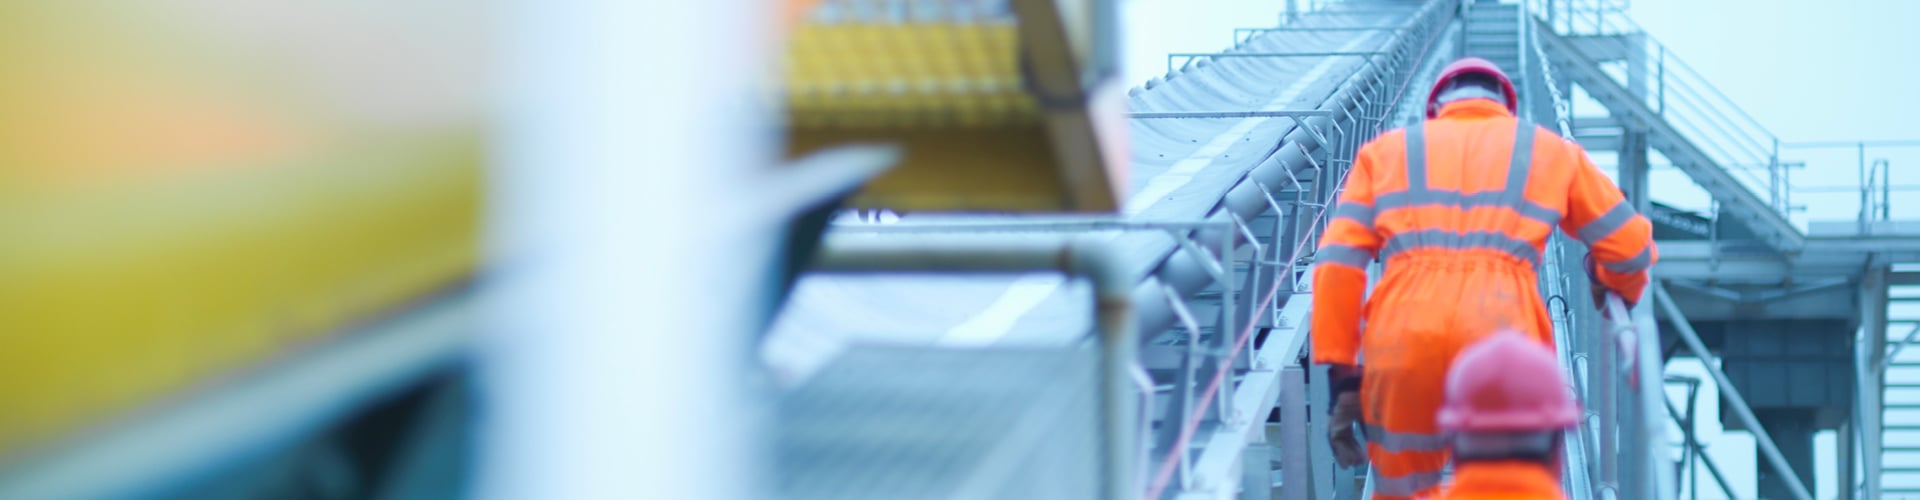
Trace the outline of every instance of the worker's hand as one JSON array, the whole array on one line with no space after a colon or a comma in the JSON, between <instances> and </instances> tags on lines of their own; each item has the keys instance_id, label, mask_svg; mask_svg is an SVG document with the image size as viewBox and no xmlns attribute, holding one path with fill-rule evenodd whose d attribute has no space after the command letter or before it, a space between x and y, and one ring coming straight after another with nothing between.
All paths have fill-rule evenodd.
<instances>
[{"instance_id":1,"label":"worker's hand","mask_svg":"<svg viewBox=\"0 0 1920 500\"><path fill-rule=\"evenodd\" d=\"M1600 270L1591 253L1587 253L1583 258L1583 266L1589 279L1589 291L1595 307L1604 316L1608 314L1606 306L1606 296L1612 289L1600 281L1598 277ZM1623 304L1630 310L1635 304L1625 300L1623 295Z\"/></svg>"},{"instance_id":2,"label":"worker's hand","mask_svg":"<svg viewBox=\"0 0 1920 500\"><path fill-rule=\"evenodd\" d=\"M1609 314L1606 304L1606 296L1610 290L1606 287L1597 283L1593 283L1589 288L1591 297L1595 308L1601 313L1603 317Z\"/></svg>"},{"instance_id":3,"label":"worker's hand","mask_svg":"<svg viewBox=\"0 0 1920 500\"><path fill-rule=\"evenodd\" d=\"M1355 434L1355 425L1359 419L1360 413L1359 396L1357 390L1335 393L1329 426L1329 433L1328 437L1336 462L1343 467L1354 467L1366 462L1365 451Z\"/></svg>"}]
</instances>

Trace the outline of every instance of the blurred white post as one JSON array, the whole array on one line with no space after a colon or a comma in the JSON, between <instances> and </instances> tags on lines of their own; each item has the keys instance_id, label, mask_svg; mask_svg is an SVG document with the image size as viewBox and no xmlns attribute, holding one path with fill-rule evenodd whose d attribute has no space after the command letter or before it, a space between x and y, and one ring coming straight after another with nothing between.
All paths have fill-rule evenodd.
<instances>
[{"instance_id":1,"label":"blurred white post","mask_svg":"<svg viewBox=\"0 0 1920 500\"><path fill-rule=\"evenodd\" d=\"M747 182L775 161L769 111L755 86L772 61L773 8L742 0L639 2L628 0L509 0L503 16L502 98L490 175L487 328L478 353L483 375L482 446L473 484L480 498L519 499L677 498L734 499L767 498L762 408L755 403L749 344L775 246L771 221L749 221L739 207Z\"/></svg>"}]
</instances>

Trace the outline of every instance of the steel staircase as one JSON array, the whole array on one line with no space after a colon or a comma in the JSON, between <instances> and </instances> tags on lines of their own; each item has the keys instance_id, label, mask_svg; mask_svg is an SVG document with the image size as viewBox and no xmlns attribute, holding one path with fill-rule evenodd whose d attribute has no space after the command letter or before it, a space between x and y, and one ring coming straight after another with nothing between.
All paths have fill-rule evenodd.
<instances>
[{"instance_id":1,"label":"steel staircase","mask_svg":"<svg viewBox=\"0 0 1920 500\"><path fill-rule=\"evenodd\" d=\"M1883 361L1885 378L1881 411L1881 436L1883 445L1881 451L1880 492L1890 497L1907 498L1920 496L1920 334L1920 317L1913 314L1900 314L1903 308L1898 305L1920 303L1920 297L1901 296L1891 298L1888 319L1893 326L1888 333L1888 355Z\"/></svg>"},{"instance_id":2,"label":"steel staircase","mask_svg":"<svg viewBox=\"0 0 1920 500\"><path fill-rule=\"evenodd\" d=\"M1738 173L1734 170L1776 167L1775 139L1716 89L1623 16L1602 17L1591 27L1560 27L1536 20L1537 39L1556 68L1565 68L1564 77L1581 86L1627 131L1646 132L1649 147L1662 153L1710 195L1734 218L1752 229L1756 236L1774 250L1789 253L1799 251L1806 236L1772 203L1756 193L1777 189L1774 183L1750 173ZM1608 71L1603 63L1624 62L1641 71Z\"/></svg>"},{"instance_id":3,"label":"steel staircase","mask_svg":"<svg viewBox=\"0 0 1920 500\"><path fill-rule=\"evenodd\" d=\"M1467 4L1463 35L1464 39L1462 55L1487 59L1508 72L1518 72L1520 67L1520 4Z\"/></svg>"}]
</instances>

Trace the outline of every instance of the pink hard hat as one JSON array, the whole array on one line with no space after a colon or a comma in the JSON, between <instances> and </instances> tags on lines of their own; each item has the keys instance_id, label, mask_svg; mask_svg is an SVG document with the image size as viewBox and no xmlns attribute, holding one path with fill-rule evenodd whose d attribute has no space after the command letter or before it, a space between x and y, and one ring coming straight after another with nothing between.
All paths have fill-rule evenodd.
<instances>
[{"instance_id":1,"label":"pink hard hat","mask_svg":"<svg viewBox=\"0 0 1920 500\"><path fill-rule=\"evenodd\" d=\"M1517 112L1518 98L1516 88L1507 75L1495 64L1487 60L1475 57L1466 57L1451 63L1442 70L1430 91L1427 101L1427 118L1434 118L1438 112L1437 100L1442 92L1454 79L1466 74L1481 74L1498 81L1505 98L1505 104L1509 112Z\"/></svg>"},{"instance_id":2,"label":"pink hard hat","mask_svg":"<svg viewBox=\"0 0 1920 500\"><path fill-rule=\"evenodd\" d=\"M1581 413L1578 403L1574 400L1553 352L1546 346L1513 332L1501 332L1467 347L1455 359L1445 382L1445 401L1438 415L1438 423L1442 430L1450 432L1523 432L1569 429L1578 423Z\"/></svg>"}]
</instances>

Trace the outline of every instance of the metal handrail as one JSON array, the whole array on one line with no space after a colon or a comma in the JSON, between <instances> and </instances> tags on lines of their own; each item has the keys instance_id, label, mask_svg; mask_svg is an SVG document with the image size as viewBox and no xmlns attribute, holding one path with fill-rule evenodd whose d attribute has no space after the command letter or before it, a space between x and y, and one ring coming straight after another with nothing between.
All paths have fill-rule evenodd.
<instances>
[{"instance_id":1,"label":"metal handrail","mask_svg":"<svg viewBox=\"0 0 1920 500\"><path fill-rule=\"evenodd\" d=\"M1575 277L1585 271L1562 264L1571 255L1566 235L1555 232L1549 239L1540 277L1562 363L1568 370L1573 391L1588 405L1580 426L1568 436L1566 482L1571 499L1668 498L1678 493L1664 463L1665 398L1657 352L1658 337L1649 307L1638 307L1629 312L1620 298L1609 292L1605 312L1569 298L1588 296L1587 281ZM1522 27L1522 72L1540 77L1554 105L1551 119L1565 138L1574 139L1569 97L1560 94L1550 61L1541 45L1533 40L1533 27ZM1523 19L1534 18L1530 3L1522 2Z\"/></svg>"},{"instance_id":2,"label":"metal handrail","mask_svg":"<svg viewBox=\"0 0 1920 500\"><path fill-rule=\"evenodd\" d=\"M1330 206L1344 181L1345 166L1351 164L1353 151L1380 131L1381 117L1389 113L1398 101L1387 102L1382 93L1396 91L1393 82L1405 85L1411 63L1424 57L1425 43L1448 19L1440 8L1442 0L1427 2L1398 28L1386 44L1390 49L1375 53L1365 71L1354 73L1337 82L1341 88L1351 88L1357 108L1342 104L1333 107L1327 117L1330 128L1325 135L1313 133L1321 148L1329 153L1319 162L1300 143L1293 144L1316 172L1328 172L1315 183L1326 182L1331 189L1316 185L1316 193L1299 190L1301 204L1323 208L1294 214L1305 219L1305 233L1291 250L1274 252L1288 257L1265 265L1293 267L1298 256L1309 254L1319 232L1331 218L1324 208ZM1220 338L1225 341L1209 347L1205 355L1218 361L1208 374L1188 371L1187 378L1200 384L1181 383L1184 393L1168 403L1170 412L1164 428L1171 430L1171 444L1162 449L1154 445L1145 446L1143 493L1149 499L1193 487L1195 459L1187 444L1204 437L1201 425L1208 421L1225 422L1246 417L1226 408L1237 381L1229 375L1243 357L1251 357L1252 335L1259 325L1256 321L1239 322L1233 308L1223 307ZM1265 286L1248 287L1245 307L1259 315L1274 312L1284 290L1297 289L1297 273L1285 271L1284 276ZM1271 192L1256 183L1260 193L1279 210ZM1217 255L1235 255L1231 238ZM1193 349L1198 343L1189 342L1189 359L1196 359ZM1228 297L1235 295L1230 286L1219 296ZM1189 315L1176 305L1175 315ZM1308 484L1327 479L1316 475ZM1293 180L1294 187L1301 187L1298 179Z\"/></svg>"},{"instance_id":3,"label":"metal handrail","mask_svg":"<svg viewBox=\"0 0 1920 500\"><path fill-rule=\"evenodd\" d=\"M1632 60L1648 66L1648 87L1642 97L1647 105L1721 167L1740 172L1732 176L1755 192L1777 192L1782 190L1775 135L1696 70L1625 14L1625 2L1614 0L1583 2L1568 0L1529 0L1529 4L1546 6L1534 9L1536 18L1542 19L1560 35L1581 36L1589 40L1607 40L1599 35L1622 36L1614 39ZM1630 75L1609 73L1624 85L1635 89ZM1748 166L1764 166L1770 171L1765 179L1753 170ZM1784 216L1787 207L1774 206Z\"/></svg>"}]
</instances>

